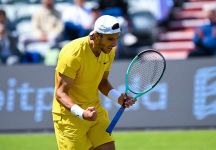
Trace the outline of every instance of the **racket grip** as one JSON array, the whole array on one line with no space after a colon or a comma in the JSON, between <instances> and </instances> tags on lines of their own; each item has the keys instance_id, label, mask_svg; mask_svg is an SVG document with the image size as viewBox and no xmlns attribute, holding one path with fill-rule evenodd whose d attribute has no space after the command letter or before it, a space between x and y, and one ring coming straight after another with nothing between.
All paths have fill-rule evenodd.
<instances>
[{"instance_id":1,"label":"racket grip","mask_svg":"<svg viewBox=\"0 0 216 150\"><path fill-rule=\"evenodd\" d=\"M126 107L122 105L119 109L118 111L112 120L110 124L106 130L107 133L111 134L115 126L122 115Z\"/></svg>"}]
</instances>

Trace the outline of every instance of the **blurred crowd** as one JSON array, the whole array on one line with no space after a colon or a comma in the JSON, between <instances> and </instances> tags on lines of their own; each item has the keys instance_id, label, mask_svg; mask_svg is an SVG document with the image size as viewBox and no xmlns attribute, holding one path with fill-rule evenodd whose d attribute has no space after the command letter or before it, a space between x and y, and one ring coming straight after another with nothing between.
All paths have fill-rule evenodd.
<instances>
[{"instance_id":1,"label":"blurred crowd","mask_svg":"<svg viewBox=\"0 0 216 150\"><path fill-rule=\"evenodd\" d=\"M15 64L38 63L43 63L49 65L55 65L57 58L57 56L63 45L72 40L89 34L93 27L94 22L99 16L107 14L118 17L121 24L122 32L116 51L116 59L128 58L132 57L139 52L139 48L150 47L157 39L159 25L165 25L165 23L169 18L170 12L175 5L180 6L184 0L166 0L161 3L165 9L161 11L160 17L156 16L149 11L141 10L140 12L138 5L133 5L132 1L126 0L75 0L58 2L57 0L44 0L36 1L32 0L33 5L27 5L21 2L23 1L11 5L16 5L17 10L13 16L5 4L1 4L0 11L0 64L12 65ZM12 0L2 0L1 3L7 3L9 7ZM203 34L197 34L198 36Z\"/></svg>"},{"instance_id":2,"label":"blurred crowd","mask_svg":"<svg viewBox=\"0 0 216 150\"><path fill-rule=\"evenodd\" d=\"M216 3L215 5L209 4L203 6L203 8L206 15L207 21L208 19L207 23L204 24L196 29L194 33L193 42L195 46L195 49L187 56L190 58L194 57L213 56L215 57L216 55Z\"/></svg>"},{"instance_id":3,"label":"blurred crowd","mask_svg":"<svg viewBox=\"0 0 216 150\"><path fill-rule=\"evenodd\" d=\"M67 7L63 7L62 9L57 9L56 6L55 0L41 0L39 5L35 4L34 8L30 8L26 5L20 6L20 8L15 15L21 14L22 11L24 15L20 15L13 23L9 17L8 18L7 12L3 6L0 10L0 63L10 65L20 63L55 63L58 52L65 43L77 38L88 35L92 29L94 22L100 15L105 14L113 15L123 19L127 16L127 4L122 0L117 1L101 0L97 1L97 3L92 3L91 7L87 7L85 0L71 0L71 3L67 3ZM32 13L28 13L28 12L31 9Z\"/></svg>"}]
</instances>

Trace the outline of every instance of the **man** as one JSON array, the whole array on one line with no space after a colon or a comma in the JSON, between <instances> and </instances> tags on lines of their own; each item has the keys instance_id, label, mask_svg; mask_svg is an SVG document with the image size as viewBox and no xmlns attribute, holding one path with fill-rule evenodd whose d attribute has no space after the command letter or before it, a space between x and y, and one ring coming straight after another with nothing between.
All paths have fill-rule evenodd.
<instances>
[{"instance_id":1,"label":"man","mask_svg":"<svg viewBox=\"0 0 216 150\"><path fill-rule=\"evenodd\" d=\"M22 55L18 48L18 39L17 37L12 35L10 31L8 31L8 30L5 23L1 22L0 23L0 64L12 65L20 63L22 58Z\"/></svg>"},{"instance_id":2,"label":"man","mask_svg":"<svg viewBox=\"0 0 216 150\"><path fill-rule=\"evenodd\" d=\"M94 14L92 10L85 7L85 0L73 0L74 3L66 9L64 10L62 15L62 19L64 23L64 39L67 40L71 40L88 35L91 30L92 30L92 26L94 22L95 19L93 15Z\"/></svg>"},{"instance_id":3,"label":"man","mask_svg":"<svg viewBox=\"0 0 216 150\"><path fill-rule=\"evenodd\" d=\"M190 58L195 57L215 56L216 56L216 5L210 4L206 4L208 5L204 5L204 11L206 14L208 21L209 22L205 24L198 28L197 29L195 33L193 38L193 42L195 46L195 50L190 53L188 57Z\"/></svg>"},{"instance_id":4,"label":"man","mask_svg":"<svg viewBox=\"0 0 216 150\"><path fill-rule=\"evenodd\" d=\"M11 21L8 16L5 10L1 9L0 10L0 23L5 24L6 30L10 32L11 33L15 32L16 31L16 27L15 26Z\"/></svg>"},{"instance_id":5,"label":"man","mask_svg":"<svg viewBox=\"0 0 216 150\"><path fill-rule=\"evenodd\" d=\"M33 15L32 20L33 30L35 38L38 38L39 41L44 41L46 42L54 40L54 42L62 34L63 28L63 23L61 20L61 12L58 11L55 7L55 1L53 0L42 0L42 5L41 10Z\"/></svg>"},{"instance_id":6,"label":"man","mask_svg":"<svg viewBox=\"0 0 216 150\"><path fill-rule=\"evenodd\" d=\"M48 46L45 46L50 48L54 47L57 47L56 43L60 42L62 37L64 27L63 23L61 19L61 12L56 9L55 6L55 1L53 0L42 0L42 5L40 9L32 15L32 21L31 19L32 25L32 31L29 35L22 37L21 42L22 40L23 45L25 50L28 50L28 47L29 45L34 43L34 45L43 43L43 44ZM38 49L38 52L43 55L46 53L46 49ZM41 46L35 46L35 50L36 49Z\"/></svg>"},{"instance_id":7,"label":"man","mask_svg":"<svg viewBox=\"0 0 216 150\"><path fill-rule=\"evenodd\" d=\"M95 23L93 31L88 36L74 40L63 47L59 55L58 62L56 67L55 82L55 89L53 107L53 116L55 132L59 150L115 150L114 141L112 137L105 131L109 124L108 112L101 106L98 91L102 92L105 95L110 97L120 104L126 101L125 105L128 107L135 103L127 100L132 98L123 93L120 93L112 87L108 80L109 71L114 58L115 53L114 48L116 45L120 35L120 29L119 24L116 18L111 16L106 15L98 18Z\"/></svg>"}]
</instances>

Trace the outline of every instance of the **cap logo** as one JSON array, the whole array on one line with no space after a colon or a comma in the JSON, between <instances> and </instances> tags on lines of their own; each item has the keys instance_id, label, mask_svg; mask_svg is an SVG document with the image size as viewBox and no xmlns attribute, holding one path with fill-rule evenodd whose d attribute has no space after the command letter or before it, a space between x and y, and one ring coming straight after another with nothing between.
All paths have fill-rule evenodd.
<instances>
[{"instance_id":1,"label":"cap logo","mask_svg":"<svg viewBox=\"0 0 216 150\"><path fill-rule=\"evenodd\" d=\"M110 29L105 27L103 24L100 28L101 31L105 32L109 32Z\"/></svg>"},{"instance_id":2,"label":"cap logo","mask_svg":"<svg viewBox=\"0 0 216 150\"><path fill-rule=\"evenodd\" d=\"M115 30L120 28L119 25L119 23L117 23L112 26L112 30Z\"/></svg>"}]
</instances>

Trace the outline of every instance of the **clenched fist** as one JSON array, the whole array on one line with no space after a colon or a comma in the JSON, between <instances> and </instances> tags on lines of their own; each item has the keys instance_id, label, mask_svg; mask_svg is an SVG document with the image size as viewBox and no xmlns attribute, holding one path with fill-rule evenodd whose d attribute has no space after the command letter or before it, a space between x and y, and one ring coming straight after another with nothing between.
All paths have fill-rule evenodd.
<instances>
[{"instance_id":1,"label":"clenched fist","mask_svg":"<svg viewBox=\"0 0 216 150\"><path fill-rule=\"evenodd\" d=\"M85 111L84 109L83 115L83 119L91 121L95 121L97 117L97 112L95 108L96 107L88 107Z\"/></svg>"}]
</instances>

